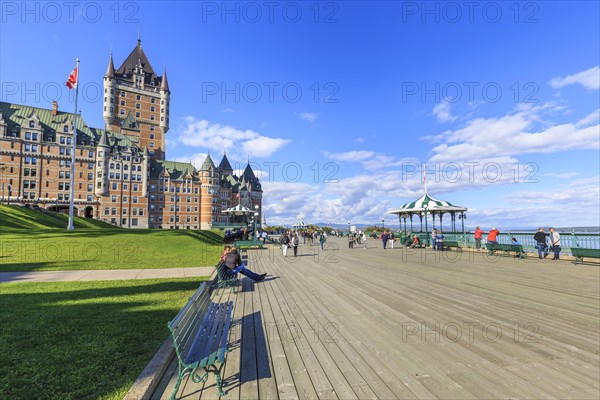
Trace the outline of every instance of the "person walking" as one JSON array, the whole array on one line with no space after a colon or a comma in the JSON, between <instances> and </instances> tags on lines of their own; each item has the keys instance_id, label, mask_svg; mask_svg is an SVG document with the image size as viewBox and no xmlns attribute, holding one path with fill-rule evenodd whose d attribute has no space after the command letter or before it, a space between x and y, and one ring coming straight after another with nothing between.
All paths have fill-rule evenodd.
<instances>
[{"instance_id":1,"label":"person walking","mask_svg":"<svg viewBox=\"0 0 600 400\"><path fill-rule=\"evenodd\" d=\"M477 251L480 251L481 249L481 245L482 237L485 232L483 230L482 231L478 225L475 229L474 233L475 247Z\"/></svg>"},{"instance_id":2,"label":"person walking","mask_svg":"<svg viewBox=\"0 0 600 400\"><path fill-rule=\"evenodd\" d=\"M280 239L282 246L283 257L287 257L287 250L289 246L290 242L290 238L287 233L284 232L281 237Z\"/></svg>"},{"instance_id":3,"label":"person walking","mask_svg":"<svg viewBox=\"0 0 600 400\"><path fill-rule=\"evenodd\" d=\"M297 256L297 252L299 244L299 238L297 233L294 233L291 240L291 244L293 248L293 253L295 258Z\"/></svg>"},{"instance_id":4,"label":"person walking","mask_svg":"<svg viewBox=\"0 0 600 400\"><path fill-rule=\"evenodd\" d=\"M432 250L436 251L436 242L437 230L435 229L433 229L431 236L431 240L432 240L431 244Z\"/></svg>"},{"instance_id":5,"label":"person walking","mask_svg":"<svg viewBox=\"0 0 600 400\"><path fill-rule=\"evenodd\" d=\"M383 231L382 235L381 236L382 243L383 245L383 249L386 249L387 243L389 239L389 237L387 233L387 231Z\"/></svg>"},{"instance_id":6,"label":"person walking","mask_svg":"<svg viewBox=\"0 0 600 400\"><path fill-rule=\"evenodd\" d=\"M319 237L319 241L322 252L324 249L324 244L326 240L326 238L324 232L321 232L320 236Z\"/></svg>"},{"instance_id":7,"label":"person walking","mask_svg":"<svg viewBox=\"0 0 600 400\"><path fill-rule=\"evenodd\" d=\"M393 231L390 230L389 233L389 238L388 240L390 244L390 248L393 249L394 249L394 245L395 239L393 232Z\"/></svg>"},{"instance_id":8,"label":"person walking","mask_svg":"<svg viewBox=\"0 0 600 400\"><path fill-rule=\"evenodd\" d=\"M560 234L556 232L554 228L550 228L550 235L551 249L553 252L553 256L552 260L558 260L559 258L560 253L561 249Z\"/></svg>"},{"instance_id":9,"label":"person walking","mask_svg":"<svg viewBox=\"0 0 600 400\"><path fill-rule=\"evenodd\" d=\"M349 231L348 236L348 238L349 248L353 248L354 241L353 234L353 233Z\"/></svg>"},{"instance_id":10,"label":"person walking","mask_svg":"<svg viewBox=\"0 0 600 400\"><path fill-rule=\"evenodd\" d=\"M544 231L544 227L540 227L534 236L534 240L535 240L537 245L538 255L540 259L545 258L548 256L547 236L548 236ZM543 258L542 256L543 253Z\"/></svg>"},{"instance_id":11,"label":"person walking","mask_svg":"<svg viewBox=\"0 0 600 400\"><path fill-rule=\"evenodd\" d=\"M363 248L366 249L367 247L367 237L366 232L363 232L362 234L362 238Z\"/></svg>"}]
</instances>

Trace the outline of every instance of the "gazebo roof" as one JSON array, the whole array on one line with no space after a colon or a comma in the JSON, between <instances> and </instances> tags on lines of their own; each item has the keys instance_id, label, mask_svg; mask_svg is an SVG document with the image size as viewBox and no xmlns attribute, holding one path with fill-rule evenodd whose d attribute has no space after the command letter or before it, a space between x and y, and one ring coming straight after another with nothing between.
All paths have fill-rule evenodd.
<instances>
[{"instance_id":1,"label":"gazebo roof","mask_svg":"<svg viewBox=\"0 0 600 400\"><path fill-rule=\"evenodd\" d=\"M442 212L456 212L467 211L466 207L456 206L446 201L434 199L427 194L425 194L415 201L403 205L397 209L393 209L388 211L389 214L404 214L419 213L425 211Z\"/></svg>"}]
</instances>

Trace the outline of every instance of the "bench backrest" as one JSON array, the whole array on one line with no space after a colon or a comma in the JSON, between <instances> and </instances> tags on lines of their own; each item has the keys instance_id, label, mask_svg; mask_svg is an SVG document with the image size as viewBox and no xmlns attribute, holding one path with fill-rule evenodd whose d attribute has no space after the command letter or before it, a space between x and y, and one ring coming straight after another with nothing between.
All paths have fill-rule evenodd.
<instances>
[{"instance_id":1,"label":"bench backrest","mask_svg":"<svg viewBox=\"0 0 600 400\"><path fill-rule=\"evenodd\" d=\"M203 282L198 289L192 296L187 303L177 315L168 325L178 358L183 363L187 357L201 328L203 319L211 304L210 293L210 287L207 282Z\"/></svg>"}]
</instances>

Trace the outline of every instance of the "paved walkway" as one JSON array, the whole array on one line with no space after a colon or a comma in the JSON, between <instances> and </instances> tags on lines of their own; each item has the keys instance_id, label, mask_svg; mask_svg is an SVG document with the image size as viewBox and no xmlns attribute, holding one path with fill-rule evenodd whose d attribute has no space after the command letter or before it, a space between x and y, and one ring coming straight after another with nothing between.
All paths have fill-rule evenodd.
<instances>
[{"instance_id":1,"label":"paved walkway","mask_svg":"<svg viewBox=\"0 0 600 400\"><path fill-rule=\"evenodd\" d=\"M0 272L0 282L46 282L69 281L121 280L147 279L182 278L208 276L212 274L214 267L195 267L191 268L176 268L154 269L128 269L106 270L84 270L62 271L11 272Z\"/></svg>"}]
</instances>

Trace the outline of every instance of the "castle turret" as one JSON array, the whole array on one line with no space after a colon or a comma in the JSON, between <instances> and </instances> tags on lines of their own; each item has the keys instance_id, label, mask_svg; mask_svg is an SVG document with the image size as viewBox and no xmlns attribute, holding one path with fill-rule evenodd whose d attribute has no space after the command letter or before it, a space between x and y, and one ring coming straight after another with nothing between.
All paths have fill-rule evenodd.
<instances>
[{"instance_id":1,"label":"castle turret","mask_svg":"<svg viewBox=\"0 0 600 400\"><path fill-rule=\"evenodd\" d=\"M99 197L108 195L109 183L109 174L108 174L110 154L110 147L108 140L107 130L104 130L101 134L100 139L96 148L96 164L95 187L95 195Z\"/></svg>"},{"instance_id":2,"label":"castle turret","mask_svg":"<svg viewBox=\"0 0 600 400\"><path fill-rule=\"evenodd\" d=\"M103 112L103 118L106 124L111 124L115 117L116 91L116 87L115 72L112 55L112 52L111 52L108 65L107 70L104 77L104 89Z\"/></svg>"},{"instance_id":3,"label":"castle turret","mask_svg":"<svg viewBox=\"0 0 600 400\"><path fill-rule=\"evenodd\" d=\"M167 79L166 66L161 80L160 93L160 99L161 97L160 106L160 120L159 125L161 130L165 135L169 128L169 112L170 92Z\"/></svg>"}]
</instances>

